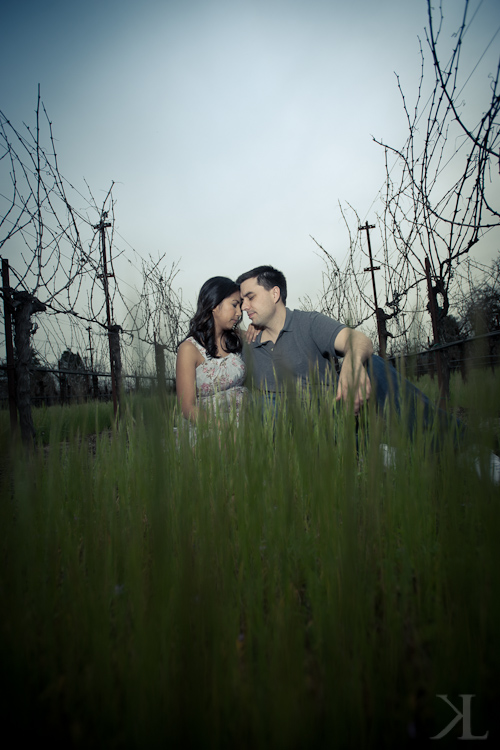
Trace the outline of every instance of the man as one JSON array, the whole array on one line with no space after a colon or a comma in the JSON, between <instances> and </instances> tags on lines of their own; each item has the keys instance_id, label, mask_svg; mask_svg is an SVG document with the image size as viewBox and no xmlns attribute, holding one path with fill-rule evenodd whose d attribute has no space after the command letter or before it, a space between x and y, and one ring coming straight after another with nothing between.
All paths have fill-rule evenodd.
<instances>
[{"instance_id":1,"label":"man","mask_svg":"<svg viewBox=\"0 0 500 750\"><path fill-rule=\"evenodd\" d=\"M393 399L396 410L400 413L402 392L406 396L408 427L411 435L416 425L418 408L422 411L424 427L432 425L436 416L441 429L454 428L461 438L464 434L464 426L440 409L434 409L428 398L411 383L400 378L395 370L373 352L371 341L363 334L319 313L286 309L287 284L283 274L271 266L259 266L237 278L242 298L242 311L246 311L257 334L249 345L249 365L254 379L263 391L270 393L282 390L288 379L306 384L311 372L316 371L323 382L331 369L331 363L338 355L343 357L343 364L339 374L336 399L353 403L356 415L374 390L377 404L381 408L390 395ZM490 452L487 470L494 485L500 485L500 458ZM394 458L389 447L383 445L385 465L393 465ZM480 460L475 457L476 472L481 476Z\"/></svg>"},{"instance_id":2,"label":"man","mask_svg":"<svg viewBox=\"0 0 500 750\"><path fill-rule=\"evenodd\" d=\"M317 312L293 311L286 308L287 285L284 274L270 266L259 266L237 278L242 296L242 311L246 311L253 325L259 332L250 346L249 364L257 385L263 390L270 392L280 391L287 379L300 380L305 384L313 368L318 370L321 381L332 371L331 363L339 356L345 358L338 378L336 399L346 401L352 399L355 415L369 398L372 391L372 385L365 366L370 360L372 376L377 380L377 401L383 402L392 388L398 387L396 381L390 383L386 375L387 366L380 358L373 356L373 347L369 338L361 332L349 328L343 324Z\"/></svg>"}]
</instances>

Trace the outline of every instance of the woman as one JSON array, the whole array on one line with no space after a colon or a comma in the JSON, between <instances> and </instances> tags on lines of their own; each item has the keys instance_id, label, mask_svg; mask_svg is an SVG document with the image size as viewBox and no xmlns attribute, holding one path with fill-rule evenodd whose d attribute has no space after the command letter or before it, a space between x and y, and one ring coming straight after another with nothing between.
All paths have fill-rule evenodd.
<instances>
[{"instance_id":1,"label":"woman","mask_svg":"<svg viewBox=\"0 0 500 750\"><path fill-rule=\"evenodd\" d=\"M242 342L237 328L242 316L239 286L229 278L217 276L210 279L204 283L199 294L196 313L190 322L189 336L179 345L176 367L176 389L183 416L192 424L211 414L226 420L233 415L237 424L242 401L247 389L243 387L245 376L245 366L241 356Z\"/></svg>"}]
</instances>

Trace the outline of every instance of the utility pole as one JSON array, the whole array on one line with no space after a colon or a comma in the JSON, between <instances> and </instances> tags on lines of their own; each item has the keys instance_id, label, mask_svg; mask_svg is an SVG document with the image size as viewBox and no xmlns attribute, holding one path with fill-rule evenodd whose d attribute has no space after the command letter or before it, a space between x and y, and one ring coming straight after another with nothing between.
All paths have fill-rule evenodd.
<instances>
[{"instance_id":1,"label":"utility pole","mask_svg":"<svg viewBox=\"0 0 500 750\"><path fill-rule=\"evenodd\" d=\"M115 417L117 416L118 406L118 399L116 377L114 364L113 347L111 335L111 318L109 294L108 278L113 277L114 273L108 273L107 268L107 262L105 238L105 229L111 227L111 222L106 222L109 213L103 211L101 215L101 219L99 224L92 227L100 232L103 268L103 272L102 276L105 296L107 321L108 338L110 354L111 383L114 413Z\"/></svg>"},{"instance_id":2,"label":"utility pole","mask_svg":"<svg viewBox=\"0 0 500 750\"><path fill-rule=\"evenodd\" d=\"M359 231L366 231L367 237L370 266L364 269L365 272L371 271L373 292L378 335L380 356L384 358L386 357L386 339L383 333L380 316L380 309L378 305L374 271L380 270L380 266L374 266L373 263L370 236L369 230L375 228L375 225L369 225L367 221L364 226L359 227Z\"/></svg>"}]
</instances>

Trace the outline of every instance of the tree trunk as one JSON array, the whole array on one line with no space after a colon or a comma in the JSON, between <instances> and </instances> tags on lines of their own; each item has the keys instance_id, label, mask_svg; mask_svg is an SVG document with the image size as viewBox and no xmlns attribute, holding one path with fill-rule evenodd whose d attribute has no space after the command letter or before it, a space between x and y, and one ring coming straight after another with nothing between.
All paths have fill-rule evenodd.
<instances>
[{"instance_id":1,"label":"tree trunk","mask_svg":"<svg viewBox=\"0 0 500 750\"><path fill-rule=\"evenodd\" d=\"M165 363L164 348L162 345L155 342L154 346L155 354L155 359L157 379L158 391L161 397L165 396L166 390L166 378Z\"/></svg>"},{"instance_id":2,"label":"tree trunk","mask_svg":"<svg viewBox=\"0 0 500 750\"><path fill-rule=\"evenodd\" d=\"M121 327L117 325L113 325L108 327L109 344L111 365L112 389L114 386L117 402L118 406L121 398L121 385L122 369L120 345L120 335Z\"/></svg>"},{"instance_id":3,"label":"tree trunk","mask_svg":"<svg viewBox=\"0 0 500 750\"><path fill-rule=\"evenodd\" d=\"M17 357L16 366L17 403L19 414L21 436L25 445L32 445L35 437L35 431L32 418L31 405L30 373L31 357L30 337L31 333L31 315L45 310L45 306L29 293L23 292L13 292L14 311L15 345Z\"/></svg>"}]
</instances>

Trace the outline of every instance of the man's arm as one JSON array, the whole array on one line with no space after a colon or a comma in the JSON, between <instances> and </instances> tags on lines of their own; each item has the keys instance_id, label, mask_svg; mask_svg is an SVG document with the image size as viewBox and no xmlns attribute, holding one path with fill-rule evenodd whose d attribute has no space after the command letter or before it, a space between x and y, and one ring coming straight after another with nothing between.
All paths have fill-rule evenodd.
<instances>
[{"instance_id":1,"label":"man's arm","mask_svg":"<svg viewBox=\"0 0 500 750\"><path fill-rule=\"evenodd\" d=\"M373 353L373 347L369 338L361 332L348 328L343 328L336 337L334 345L336 351L344 357L343 363L339 377L336 400L348 401L353 398L354 413L358 414L362 405L368 400L371 392L371 384L364 365Z\"/></svg>"}]
</instances>

